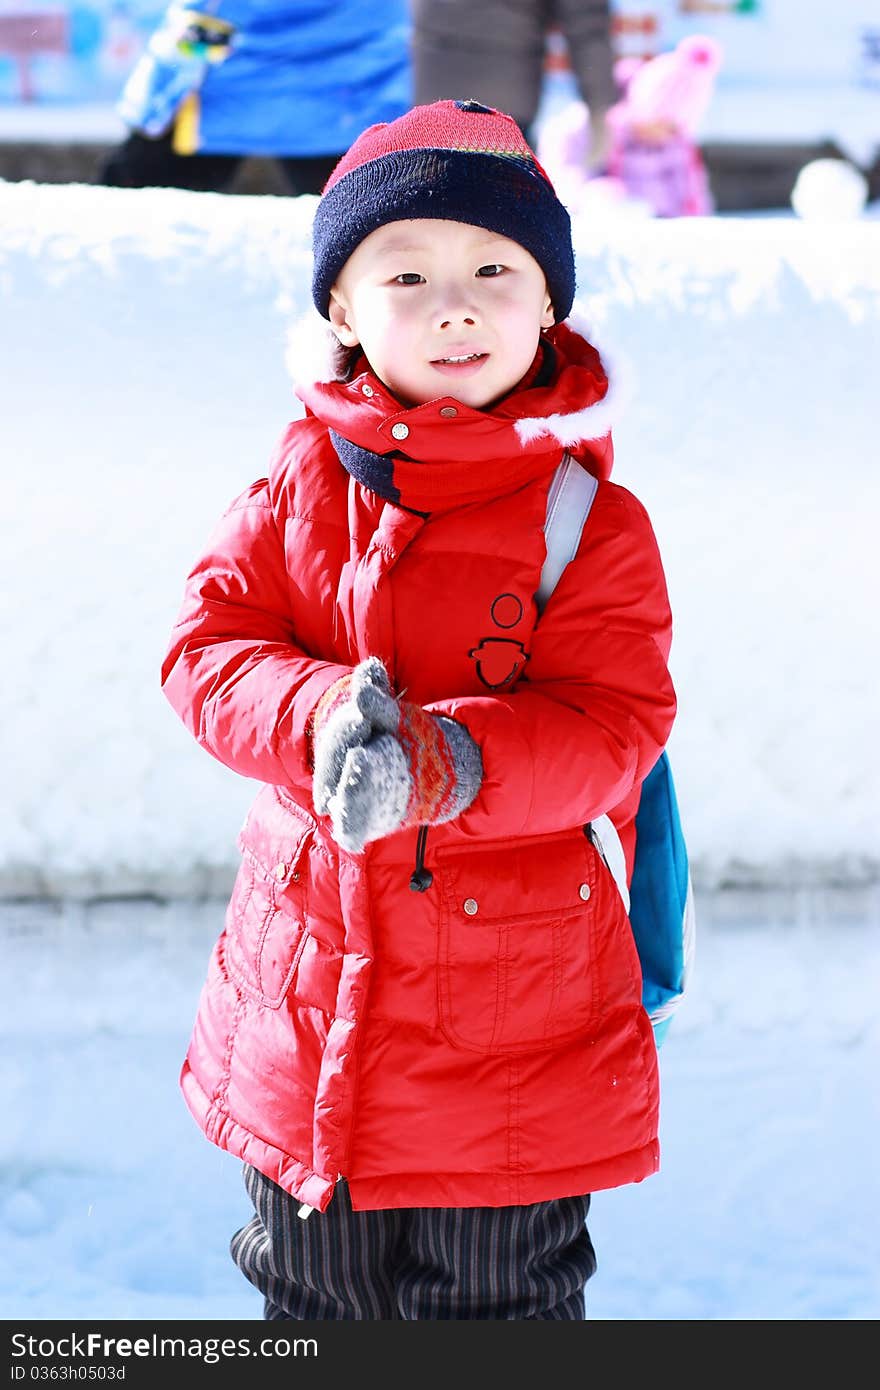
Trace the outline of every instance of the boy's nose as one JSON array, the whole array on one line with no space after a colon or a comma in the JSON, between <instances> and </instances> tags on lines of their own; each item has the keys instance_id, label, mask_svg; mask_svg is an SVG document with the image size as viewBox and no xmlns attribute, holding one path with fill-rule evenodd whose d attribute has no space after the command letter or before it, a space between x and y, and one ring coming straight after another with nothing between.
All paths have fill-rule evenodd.
<instances>
[{"instance_id":1,"label":"boy's nose","mask_svg":"<svg viewBox=\"0 0 880 1390\"><path fill-rule=\"evenodd\" d=\"M461 325L474 328L478 323L478 311L464 291L452 288L439 296L435 309L435 324L441 330L449 330Z\"/></svg>"},{"instance_id":2,"label":"boy's nose","mask_svg":"<svg viewBox=\"0 0 880 1390\"><path fill-rule=\"evenodd\" d=\"M452 311L445 317L441 316L439 323L440 329L448 329L461 324L471 327L476 326L476 317L471 313L463 310L459 313Z\"/></svg>"}]
</instances>

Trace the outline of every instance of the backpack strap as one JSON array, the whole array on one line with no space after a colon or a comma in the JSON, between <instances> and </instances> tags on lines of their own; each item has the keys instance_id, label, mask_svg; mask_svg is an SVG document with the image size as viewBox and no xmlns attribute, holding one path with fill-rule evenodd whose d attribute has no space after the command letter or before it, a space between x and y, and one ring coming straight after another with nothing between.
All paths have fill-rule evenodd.
<instances>
[{"instance_id":1,"label":"backpack strap","mask_svg":"<svg viewBox=\"0 0 880 1390\"><path fill-rule=\"evenodd\" d=\"M535 600L540 615L543 610L565 567L576 555L582 532L598 488L597 479L585 469L566 451L561 459L549 489L544 529L546 546L546 555Z\"/></svg>"},{"instance_id":2,"label":"backpack strap","mask_svg":"<svg viewBox=\"0 0 880 1390\"><path fill-rule=\"evenodd\" d=\"M545 527L546 556L535 601L541 614L565 567L576 555L582 533L598 488L597 479L582 468L566 450L557 468L548 493ZM617 830L608 816L604 815L590 824L590 835L614 878L627 912L630 906L624 854Z\"/></svg>"},{"instance_id":3,"label":"backpack strap","mask_svg":"<svg viewBox=\"0 0 880 1390\"><path fill-rule=\"evenodd\" d=\"M695 916L689 864L668 757L664 751L642 785L636 817L636 854L631 883L627 885L626 861L617 829L608 814L596 818L585 828L615 881L631 925L642 972L642 1000L652 1024L656 1043L660 1044L688 982L694 950ZM598 488L597 480L565 452L548 491L545 525L546 555L535 600L540 616L567 563L576 555L580 538Z\"/></svg>"}]
</instances>

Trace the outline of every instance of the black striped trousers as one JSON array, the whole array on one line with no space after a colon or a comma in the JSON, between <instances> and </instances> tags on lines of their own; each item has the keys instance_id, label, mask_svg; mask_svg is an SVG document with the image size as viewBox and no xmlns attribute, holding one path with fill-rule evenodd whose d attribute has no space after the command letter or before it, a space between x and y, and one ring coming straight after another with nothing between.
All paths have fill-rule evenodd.
<instances>
[{"instance_id":1,"label":"black striped trousers","mask_svg":"<svg viewBox=\"0 0 880 1390\"><path fill-rule=\"evenodd\" d=\"M590 1196L572 1197L524 1206L464 1208L407 1208L353 1212L346 1183L340 1179L327 1211L298 1218L298 1202L254 1168L245 1165L245 1182L256 1215L232 1237L230 1248L235 1265L264 1296L264 1318L274 1320L585 1320L584 1289L597 1264L586 1225Z\"/></svg>"}]
</instances>

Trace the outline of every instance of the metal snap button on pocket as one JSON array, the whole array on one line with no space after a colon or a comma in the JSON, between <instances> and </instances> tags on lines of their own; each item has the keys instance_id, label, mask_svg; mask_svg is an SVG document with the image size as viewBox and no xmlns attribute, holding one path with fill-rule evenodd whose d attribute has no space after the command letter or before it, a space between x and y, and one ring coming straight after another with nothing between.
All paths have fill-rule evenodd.
<instances>
[{"instance_id":1,"label":"metal snap button on pocket","mask_svg":"<svg viewBox=\"0 0 880 1390\"><path fill-rule=\"evenodd\" d=\"M591 893L590 885L586 883L582 883L579 888L579 895L581 899L585 901L589 900Z\"/></svg>"},{"instance_id":2,"label":"metal snap button on pocket","mask_svg":"<svg viewBox=\"0 0 880 1390\"><path fill-rule=\"evenodd\" d=\"M463 909L466 914L470 916L476 915L478 911L478 904L476 900L469 897L463 902Z\"/></svg>"}]
</instances>

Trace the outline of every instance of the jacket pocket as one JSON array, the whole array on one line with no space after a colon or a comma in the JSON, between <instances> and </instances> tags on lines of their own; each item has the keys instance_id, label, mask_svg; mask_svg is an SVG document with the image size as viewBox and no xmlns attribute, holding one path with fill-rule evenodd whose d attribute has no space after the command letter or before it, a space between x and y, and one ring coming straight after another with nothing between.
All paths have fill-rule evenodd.
<instances>
[{"instance_id":1,"label":"jacket pocket","mask_svg":"<svg viewBox=\"0 0 880 1390\"><path fill-rule=\"evenodd\" d=\"M270 1008L279 1008L290 988L306 941L307 888L304 857L316 827L314 820L287 798L283 803L269 786L258 794L237 841L243 855L226 916L226 964L230 975L243 992Z\"/></svg>"},{"instance_id":2,"label":"jacket pocket","mask_svg":"<svg viewBox=\"0 0 880 1390\"><path fill-rule=\"evenodd\" d=\"M600 1004L595 948L598 857L582 835L565 835L455 851L453 856L438 855L441 901L438 977L441 1025L452 1042L482 1053L516 1052L554 1046L592 1031Z\"/></svg>"}]
</instances>

